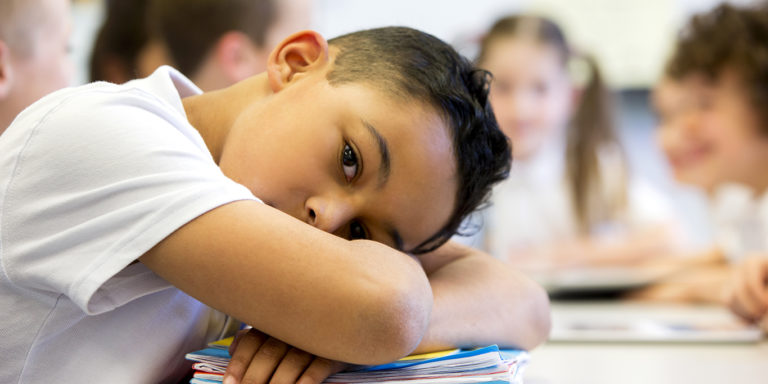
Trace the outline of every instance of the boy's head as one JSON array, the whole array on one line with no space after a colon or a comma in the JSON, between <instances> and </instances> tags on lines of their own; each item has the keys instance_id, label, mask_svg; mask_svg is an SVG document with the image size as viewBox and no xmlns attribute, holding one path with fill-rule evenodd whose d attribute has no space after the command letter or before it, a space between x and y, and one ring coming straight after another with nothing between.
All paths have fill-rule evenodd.
<instances>
[{"instance_id":1,"label":"boy's head","mask_svg":"<svg viewBox=\"0 0 768 384\"><path fill-rule=\"evenodd\" d=\"M149 41L139 57L141 76L149 75L159 64L170 64L189 77L205 91L223 88L265 70L264 64L272 48L283 38L289 34L305 28L309 22L309 7L304 0L197 0L155 0L149 2L146 21L149 33Z\"/></svg>"},{"instance_id":2,"label":"boy's head","mask_svg":"<svg viewBox=\"0 0 768 384\"><path fill-rule=\"evenodd\" d=\"M499 128L488 100L490 74L473 67L471 63L446 44L433 36L409 28L385 28L358 32L330 40L329 44L339 50L328 78L331 84L359 83L372 85L403 101L420 100L435 108L448 126L453 144L453 153L457 168L458 190L453 214L446 225L417 249L429 250L442 244L458 230L463 219L477 208L489 195L491 186L506 177L509 171L511 155L508 141Z\"/></svg>"},{"instance_id":3,"label":"boy's head","mask_svg":"<svg viewBox=\"0 0 768 384\"><path fill-rule=\"evenodd\" d=\"M141 76L138 66L138 56L147 43L148 35L145 20L146 10L150 0L105 0L105 18L96 36L90 57L90 81L106 81L119 84Z\"/></svg>"},{"instance_id":4,"label":"boy's head","mask_svg":"<svg viewBox=\"0 0 768 384\"><path fill-rule=\"evenodd\" d=\"M70 28L69 0L5 0L0 3L0 134L19 112L38 99L46 94L69 85L73 71L72 65L68 56Z\"/></svg>"},{"instance_id":5,"label":"boy's head","mask_svg":"<svg viewBox=\"0 0 768 384\"><path fill-rule=\"evenodd\" d=\"M654 102L660 118L659 139L678 180L711 190L723 182L739 182L761 189L768 187L764 176L768 173L768 111L765 107L768 103L768 9L755 7L740 7L724 4L709 12L694 16L680 35L673 54L667 65L664 79L658 85L654 95Z\"/></svg>"},{"instance_id":6,"label":"boy's head","mask_svg":"<svg viewBox=\"0 0 768 384\"><path fill-rule=\"evenodd\" d=\"M422 253L440 246L456 232L465 217L486 199L493 184L507 176L510 164L510 149L506 138L498 128L487 100L488 74L476 69L448 45L434 37L412 29L391 27L353 33L333 39L327 43L317 33L300 32L283 41L270 56L267 73L273 96L240 113L227 136L218 162L225 174L247 186L264 201L300 219L347 238L369 238L390 244L409 252Z\"/></svg>"}]
</instances>

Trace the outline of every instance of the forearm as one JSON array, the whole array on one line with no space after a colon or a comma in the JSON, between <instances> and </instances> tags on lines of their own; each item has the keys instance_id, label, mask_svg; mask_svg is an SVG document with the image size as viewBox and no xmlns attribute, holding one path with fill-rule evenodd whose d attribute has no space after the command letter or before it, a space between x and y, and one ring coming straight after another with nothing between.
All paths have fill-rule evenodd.
<instances>
[{"instance_id":1,"label":"forearm","mask_svg":"<svg viewBox=\"0 0 768 384\"><path fill-rule=\"evenodd\" d=\"M169 236L141 258L141 262L178 288L212 307L229 314L278 339L311 353L332 359L362 364L383 363L407 353L416 346L426 328L432 303L431 291L423 270L409 257L381 244L368 241L350 242L313 228L267 206L250 202L237 202L213 210L197 218Z\"/></svg>"},{"instance_id":2,"label":"forearm","mask_svg":"<svg viewBox=\"0 0 768 384\"><path fill-rule=\"evenodd\" d=\"M548 336L550 325L549 302L545 291L532 281L502 262L470 248L448 245L448 252L461 252L461 257L452 257L452 261L428 273L433 292L434 302L429 328L416 351L424 352L456 347L466 347L496 344L503 346L530 349L544 341Z\"/></svg>"},{"instance_id":3,"label":"forearm","mask_svg":"<svg viewBox=\"0 0 768 384\"><path fill-rule=\"evenodd\" d=\"M521 252L513 252L508 255L508 261L525 269L548 269L562 267L632 265L650 260L663 259L672 254L679 251L675 241L665 229L640 231L626 234L613 239L601 239L590 236L586 236L563 242L556 242Z\"/></svg>"},{"instance_id":4,"label":"forearm","mask_svg":"<svg viewBox=\"0 0 768 384\"><path fill-rule=\"evenodd\" d=\"M648 287L640 289L627 295L626 299L671 302L676 302L724 304L727 283L732 272L729 266L725 264L714 264L710 265L695 265L670 277Z\"/></svg>"}]
</instances>

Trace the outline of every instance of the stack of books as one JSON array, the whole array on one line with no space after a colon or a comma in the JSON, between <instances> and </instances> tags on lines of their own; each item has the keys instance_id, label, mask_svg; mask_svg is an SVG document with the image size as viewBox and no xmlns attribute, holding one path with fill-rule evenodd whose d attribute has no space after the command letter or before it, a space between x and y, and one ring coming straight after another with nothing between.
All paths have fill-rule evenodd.
<instances>
[{"instance_id":1,"label":"stack of books","mask_svg":"<svg viewBox=\"0 0 768 384\"><path fill-rule=\"evenodd\" d=\"M491 383L504 383L521 384L523 371L529 357L528 353L522 350L499 349L495 344L487 347L469 350L452 350L419 355L412 355L392 363L373 366L356 366L328 377L324 383L394 383L401 382L415 384ZM212 384L221 383L230 357L228 350L231 338L209 344L207 348L187 354L185 358L193 362L194 375L190 382L192 384Z\"/></svg>"}]
</instances>

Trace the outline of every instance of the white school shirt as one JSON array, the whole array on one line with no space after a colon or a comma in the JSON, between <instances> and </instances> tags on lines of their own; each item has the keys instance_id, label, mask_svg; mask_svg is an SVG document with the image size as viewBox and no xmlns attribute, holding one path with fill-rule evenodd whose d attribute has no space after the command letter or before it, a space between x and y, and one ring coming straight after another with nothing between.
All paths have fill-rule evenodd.
<instances>
[{"instance_id":1,"label":"white school shirt","mask_svg":"<svg viewBox=\"0 0 768 384\"><path fill-rule=\"evenodd\" d=\"M0 383L143 383L176 382L188 366L182 356L216 337L226 318L172 286L135 260L175 230L205 212L232 201L255 198L249 190L222 175L198 132L189 124L180 98L200 93L199 89L175 70L163 66L148 78L121 85L98 83L57 91L23 111L0 138Z\"/></svg>"},{"instance_id":2,"label":"white school shirt","mask_svg":"<svg viewBox=\"0 0 768 384\"><path fill-rule=\"evenodd\" d=\"M482 213L482 229L477 235L462 242L483 248L496 257L505 258L512 251L545 245L550 245L578 236L578 227L565 176L565 142L559 141L548 145L527 161L513 160L510 176L494 188L491 199L491 205ZM618 234L628 231L651 227L663 223L668 224L676 222L669 200L642 178L630 175L627 185L627 207L617 220L602 223L592 230L592 237L609 241ZM619 182L611 182L611 174L622 171L611 169L616 165L608 160L616 154L606 150L601 153L601 169L607 181L608 188L618 188Z\"/></svg>"},{"instance_id":3,"label":"white school shirt","mask_svg":"<svg viewBox=\"0 0 768 384\"><path fill-rule=\"evenodd\" d=\"M753 252L768 253L768 191L757 197L753 190L747 186L736 184L726 184L716 189L711 202L711 212L714 228L715 245L720 248L729 262L737 263Z\"/></svg>"}]
</instances>

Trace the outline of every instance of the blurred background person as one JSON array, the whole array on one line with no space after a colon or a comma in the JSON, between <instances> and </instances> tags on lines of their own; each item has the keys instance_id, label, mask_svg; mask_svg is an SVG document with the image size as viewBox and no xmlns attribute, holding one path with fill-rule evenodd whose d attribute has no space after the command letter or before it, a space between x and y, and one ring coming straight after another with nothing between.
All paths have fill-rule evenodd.
<instances>
[{"instance_id":1,"label":"blurred background person","mask_svg":"<svg viewBox=\"0 0 768 384\"><path fill-rule=\"evenodd\" d=\"M118 73L126 73L133 78L149 76L159 65L171 65L189 77L204 91L220 89L264 71L268 54L277 42L289 34L308 27L310 16L310 1L304 0L281 1L265 0L143 0L137 2L130 0L109 0L107 18L100 35L112 36L104 39L113 43L99 46L98 40L94 48L93 58L100 57L102 51L118 51L122 67L129 69ZM98 66L102 64L94 60L92 73L104 72ZM110 24L110 14L122 19L115 26ZM127 24L119 28L120 23Z\"/></svg>"},{"instance_id":2,"label":"blurred background person","mask_svg":"<svg viewBox=\"0 0 768 384\"><path fill-rule=\"evenodd\" d=\"M69 85L74 73L72 64L69 57L69 40L71 31L70 8L70 0L1 0L0 5L0 135L7 128L19 112L46 94Z\"/></svg>"},{"instance_id":3,"label":"blurred background person","mask_svg":"<svg viewBox=\"0 0 768 384\"><path fill-rule=\"evenodd\" d=\"M709 262L690 269L685 273L639 293L637 297L651 299L718 302L733 299L727 287L731 278L731 266L740 263L748 254L768 254L768 111L765 107L768 102L768 10L763 6L738 6L725 3L711 11L695 15L681 32L662 78L656 88L653 100L659 118L658 139L677 181L704 189L710 198L712 223L715 231Z\"/></svg>"},{"instance_id":4,"label":"blurred background person","mask_svg":"<svg viewBox=\"0 0 768 384\"><path fill-rule=\"evenodd\" d=\"M146 23L146 10L149 0L105 0L105 18L95 37L90 59L90 81L106 81L118 84L140 77L141 73L138 67L138 56L148 44L148 33Z\"/></svg>"},{"instance_id":5,"label":"blurred background person","mask_svg":"<svg viewBox=\"0 0 768 384\"><path fill-rule=\"evenodd\" d=\"M588 56L573 51L560 27L548 18L529 15L512 15L496 21L481 42L477 64L493 74L490 97L499 125L512 141L513 165L510 177L496 188L485 218L481 241L490 253L524 269L538 271L577 266L627 265L646 259L667 255L675 246L676 223L667 200L648 183L632 174L628 168L624 151L615 131L611 94L604 84L596 62Z\"/></svg>"}]
</instances>

